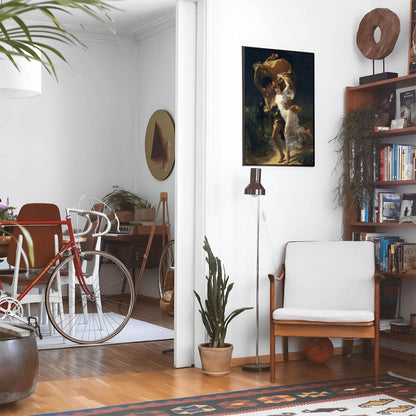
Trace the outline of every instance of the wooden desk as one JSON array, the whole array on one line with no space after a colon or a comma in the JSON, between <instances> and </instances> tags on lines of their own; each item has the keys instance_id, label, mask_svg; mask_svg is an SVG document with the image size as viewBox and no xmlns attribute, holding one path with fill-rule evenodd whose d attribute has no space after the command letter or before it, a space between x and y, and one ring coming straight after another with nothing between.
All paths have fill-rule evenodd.
<instances>
[{"instance_id":1,"label":"wooden desk","mask_svg":"<svg viewBox=\"0 0 416 416\"><path fill-rule=\"evenodd\" d=\"M133 234L106 235L102 237L103 250L112 254L121 260L131 271L134 278L136 268L140 268L142 264L152 227L152 224L139 224L134 227ZM161 225L156 225L155 232L145 267L149 269L158 267L162 251L167 241L167 226Z\"/></svg>"}]
</instances>

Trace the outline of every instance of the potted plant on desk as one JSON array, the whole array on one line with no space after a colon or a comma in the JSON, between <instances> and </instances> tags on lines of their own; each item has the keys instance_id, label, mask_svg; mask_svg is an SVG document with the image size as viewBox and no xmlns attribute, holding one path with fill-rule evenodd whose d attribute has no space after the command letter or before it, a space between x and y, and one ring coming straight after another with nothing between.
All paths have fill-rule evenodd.
<instances>
[{"instance_id":1,"label":"potted plant on desk","mask_svg":"<svg viewBox=\"0 0 416 416\"><path fill-rule=\"evenodd\" d=\"M209 266L209 275L206 276L207 284L206 299L203 305L200 295L195 290L194 292L200 307L199 311L201 315L203 323L210 339L209 343L199 345L199 350L202 366L202 370L205 374L212 375L222 375L229 372L231 358L233 348L232 344L225 343L226 332L231 321L245 310L252 309L251 307L245 307L234 310L227 315L225 310L227 305L229 295L233 287L234 283L229 283L229 276L226 275L224 266L222 265L221 260L213 255L211 248L205 236L203 249L207 252L206 260Z\"/></svg>"},{"instance_id":2,"label":"potted plant on desk","mask_svg":"<svg viewBox=\"0 0 416 416\"><path fill-rule=\"evenodd\" d=\"M143 203L143 199L135 193L131 192L117 186L113 186L113 191L104 196L103 201L116 211L116 213L121 223L128 223L134 220L135 211L136 207L138 207Z\"/></svg>"}]
</instances>

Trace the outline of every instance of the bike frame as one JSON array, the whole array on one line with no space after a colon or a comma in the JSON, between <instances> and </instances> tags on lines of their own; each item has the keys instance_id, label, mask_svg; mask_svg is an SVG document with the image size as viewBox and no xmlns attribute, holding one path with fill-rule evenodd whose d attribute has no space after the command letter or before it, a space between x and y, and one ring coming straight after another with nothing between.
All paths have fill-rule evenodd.
<instances>
[{"instance_id":1,"label":"bike frame","mask_svg":"<svg viewBox=\"0 0 416 416\"><path fill-rule=\"evenodd\" d=\"M37 283L53 266L62 256L66 252L70 250L74 257L74 266L77 279L83 291L93 299L94 297L86 284L82 270L80 255L79 256L80 250L75 239L71 219L69 215L65 220L57 221L0 221L0 226L30 226L53 225L63 225L67 227L69 236L69 241L63 245L59 251L33 280L24 290L23 292L18 295L17 300L19 301L25 297L26 295Z\"/></svg>"}]
</instances>

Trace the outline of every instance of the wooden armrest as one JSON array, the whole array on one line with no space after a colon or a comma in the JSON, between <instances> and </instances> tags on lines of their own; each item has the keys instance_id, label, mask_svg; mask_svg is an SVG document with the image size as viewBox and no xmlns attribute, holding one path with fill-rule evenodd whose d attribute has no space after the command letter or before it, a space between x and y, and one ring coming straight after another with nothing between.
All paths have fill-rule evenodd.
<instances>
[{"instance_id":1,"label":"wooden armrest","mask_svg":"<svg viewBox=\"0 0 416 416\"><path fill-rule=\"evenodd\" d=\"M284 279L285 275L285 266L286 265L282 264L280 269L277 275L271 274L268 275L270 283L272 283L275 281L280 281Z\"/></svg>"}]
</instances>

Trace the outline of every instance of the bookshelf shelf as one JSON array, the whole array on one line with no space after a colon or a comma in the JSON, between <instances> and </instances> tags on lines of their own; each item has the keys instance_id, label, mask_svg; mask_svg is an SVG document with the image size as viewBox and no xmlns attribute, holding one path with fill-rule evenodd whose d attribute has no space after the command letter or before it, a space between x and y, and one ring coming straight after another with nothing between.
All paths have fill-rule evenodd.
<instances>
[{"instance_id":1,"label":"bookshelf shelf","mask_svg":"<svg viewBox=\"0 0 416 416\"><path fill-rule=\"evenodd\" d=\"M380 223L368 222L360 222L356 221L358 222L351 222L350 225L355 228L360 227L372 227L372 228L376 227L401 228L416 228L416 224L412 223L407 223L387 222Z\"/></svg>"},{"instance_id":2,"label":"bookshelf shelf","mask_svg":"<svg viewBox=\"0 0 416 416\"><path fill-rule=\"evenodd\" d=\"M399 186L403 186L416 185L416 180L399 180L397 181L376 181L375 184L378 187L382 187Z\"/></svg>"},{"instance_id":3,"label":"bookshelf shelf","mask_svg":"<svg viewBox=\"0 0 416 416\"><path fill-rule=\"evenodd\" d=\"M397 278L405 280L415 280L416 282L416 270L413 271L394 273L388 273L384 272L383 275L387 278Z\"/></svg>"},{"instance_id":4,"label":"bookshelf shelf","mask_svg":"<svg viewBox=\"0 0 416 416\"><path fill-rule=\"evenodd\" d=\"M375 135L378 139L383 139L389 137L395 137L406 136L416 134L416 127L412 126L413 127L409 127L400 129L389 130L376 132Z\"/></svg>"},{"instance_id":5,"label":"bookshelf shelf","mask_svg":"<svg viewBox=\"0 0 416 416\"><path fill-rule=\"evenodd\" d=\"M380 331L380 337L388 339L390 339L411 344L416 344L416 334L412 334L396 333L389 330L383 330L385 331Z\"/></svg>"},{"instance_id":6,"label":"bookshelf shelf","mask_svg":"<svg viewBox=\"0 0 416 416\"><path fill-rule=\"evenodd\" d=\"M401 237L406 236L406 241L410 243L416 243L416 224L412 223L384 222L360 222L360 210L347 201L344 213L344 240L352 240L353 236L374 233L393 234ZM354 110L367 108L374 104L380 97L385 96L398 89L410 87L416 87L416 74L405 76L363 85L351 87L346 87L345 104L346 115ZM416 146L416 126L399 129L378 131L370 136L377 139L377 149L395 144L405 146ZM410 180L374 181L375 188L389 188L389 192L400 193L416 193L416 179ZM380 331L380 337L416 345L416 334L404 334L388 331ZM400 282L410 281L412 285L416 278L416 270L400 273L382 272L388 282L398 278Z\"/></svg>"}]
</instances>

